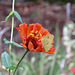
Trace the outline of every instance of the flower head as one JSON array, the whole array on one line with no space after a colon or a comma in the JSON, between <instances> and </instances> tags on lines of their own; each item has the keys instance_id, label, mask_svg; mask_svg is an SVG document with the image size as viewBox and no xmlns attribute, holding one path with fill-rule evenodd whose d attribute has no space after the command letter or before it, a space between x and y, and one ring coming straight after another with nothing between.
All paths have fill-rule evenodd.
<instances>
[{"instance_id":1,"label":"flower head","mask_svg":"<svg viewBox=\"0 0 75 75\"><path fill-rule=\"evenodd\" d=\"M46 52L43 47L43 45L41 39L43 37L47 35L51 35L50 34L47 29L44 29L39 23L33 24L29 24L29 26L28 28L26 23L22 23L24 24L20 24L18 28L17 28L19 32L20 37L23 43L20 44L25 48L27 48L32 52L44 52L50 54L54 54L55 48L53 48L53 44L50 49L50 50ZM52 45L54 42L55 41L52 41Z\"/></svg>"},{"instance_id":2,"label":"flower head","mask_svg":"<svg viewBox=\"0 0 75 75\"><path fill-rule=\"evenodd\" d=\"M75 74L75 67L72 67L71 70L71 72Z\"/></svg>"}]
</instances>

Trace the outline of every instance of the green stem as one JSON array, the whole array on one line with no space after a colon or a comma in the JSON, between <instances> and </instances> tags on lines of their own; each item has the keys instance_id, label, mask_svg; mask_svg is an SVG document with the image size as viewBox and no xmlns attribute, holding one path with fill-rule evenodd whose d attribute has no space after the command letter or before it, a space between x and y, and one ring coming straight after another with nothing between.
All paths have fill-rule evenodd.
<instances>
[{"instance_id":1,"label":"green stem","mask_svg":"<svg viewBox=\"0 0 75 75\"><path fill-rule=\"evenodd\" d=\"M27 54L29 50L27 49L24 53L17 65L14 71L13 75L15 75L16 71L19 66L19 65L25 56Z\"/></svg>"},{"instance_id":2,"label":"green stem","mask_svg":"<svg viewBox=\"0 0 75 75\"><path fill-rule=\"evenodd\" d=\"M14 22L14 13L12 16L12 24L11 35L10 42L12 42L13 38L13 34ZM9 47L9 65L10 67L11 59L11 48L12 44L10 44ZM15 0L13 0L12 7L12 11L14 11L14 8ZM10 75L10 68L9 70L9 75Z\"/></svg>"},{"instance_id":3,"label":"green stem","mask_svg":"<svg viewBox=\"0 0 75 75\"><path fill-rule=\"evenodd\" d=\"M56 36L55 43L55 50L56 48L55 52L52 62L51 66L50 69L51 67L49 74L49 75L53 75L55 64L57 56L59 49L60 42L59 44L60 41L59 32L58 24L57 26L56 24L56 29L55 38Z\"/></svg>"}]
</instances>

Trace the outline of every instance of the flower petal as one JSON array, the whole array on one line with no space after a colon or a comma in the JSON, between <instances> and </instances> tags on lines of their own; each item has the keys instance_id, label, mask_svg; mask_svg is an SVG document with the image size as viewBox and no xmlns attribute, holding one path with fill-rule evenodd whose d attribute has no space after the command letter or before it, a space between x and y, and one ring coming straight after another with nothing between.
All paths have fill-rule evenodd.
<instances>
[{"instance_id":1,"label":"flower petal","mask_svg":"<svg viewBox=\"0 0 75 75\"><path fill-rule=\"evenodd\" d=\"M35 31L39 31L40 30L42 26L38 23L36 23L33 27L34 32Z\"/></svg>"},{"instance_id":2,"label":"flower petal","mask_svg":"<svg viewBox=\"0 0 75 75\"><path fill-rule=\"evenodd\" d=\"M34 49L34 47L31 41L29 41L28 45L28 49L32 52L36 52Z\"/></svg>"},{"instance_id":3,"label":"flower petal","mask_svg":"<svg viewBox=\"0 0 75 75\"><path fill-rule=\"evenodd\" d=\"M27 49L27 46L21 43L20 44L20 45Z\"/></svg>"},{"instance_id":4,"label":"flower petal","mask_svg":"<svg viewBox=\"0 0 75 75\"><path fill-rule=\"evenodd\" d=\"M55 50L55 48L49 48L51 49L47 52L46 53L50 54L54 54Z\"/></svg>"},{"instance_id":5,"label":"flower petal","mask_svg":"<svg viewBox=\"0 0 75 75\"><path fill-rule=\"evenodd\" d=\"M42 52L42 50L41 46L39 46L35 49L36 51L37 52Z\"/></svg>"},{"instance_id":6,"label":"flower petal","mask_svg":"<svg viewBox=\"0 0 75 75\"><path fill-rule=\"evenodd\" d=\"M25 23L22 24L21 25L20 23L19 28L17 28L19 32L20 37L23 43L25 43L27 36L27 24Z\"/></svg>"},{"instance_id":7,"label":"flower petal","mask_svg":"<svg viewBox=\"0 0 75 75\"><path fill-rule=\"evenodd\" d=\"M42 26L40 32L42 35L42 37L46 35L50 34L46 28L45 30Z\"/></svg>"},{"instance_id":8,"label":"flower petal","mask_svg":"<svg viewBox=\"0 0 75 75\"><path fill-rule=\"evenodd\" d=\"M20 29L23 37L24 35L24 38L27 38L27 24L25 23L21 24L20 25L19 27Z\"/></svg>"},{"instance_id":9,"label":"flower petal","mask_svg":"<svg viewBox=\"0 0 75 75\"><path fill-rule=\"evenodd\" d=\"M43 49L41 50L45 53L52 54L54 54L55 50L55 48L50 48L51 49L47 52Z\"/></svg>"},{"instance_id":10,"label":"flower petal","mask_svg":"<svg viewBox=\"0 0 75 75\"><path fill-rule=\"evenodd\" d=\"M29 24L27 35L31 34L29 33L33 30L33 26L36 24Z\"/></svg>"}]
</instances>

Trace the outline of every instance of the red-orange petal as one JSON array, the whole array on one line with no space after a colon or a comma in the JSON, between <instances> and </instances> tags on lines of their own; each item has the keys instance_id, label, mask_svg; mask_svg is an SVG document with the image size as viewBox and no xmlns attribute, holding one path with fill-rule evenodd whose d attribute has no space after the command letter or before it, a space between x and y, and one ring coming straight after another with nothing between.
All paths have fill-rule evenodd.
<instances>
[{"instance_id":1,"label":"red-orange petal","mask_svg":"<svg viewBox=\"0 0 75 75\"><path fill-rule=\"evenodd\" d=\"M32 52L36 52L34 49L34 47L31 41L29 41L28 45L28 49Z\"/></svg>"},{"instance_id":2,"label":"red-orange petal","mask_svg":"<svg viewBox=\"0 0 75 75\"><path fill-rule=\"evenodd\" d=\"M27 35L31 34L29 33L33 30L33 26L36 24L29 24Z\"/></svg>"},{"instance_id":3,"label":"red-orange petal","mask_svg":"<svg viewBox=\"0 0 75 75\"><path fill-rule=\"evenodd\" d=\"M25 23L22 24L21 25L20 23L19 28L17 28L19 32L20 37L23 43L27 42L26 41L27 35L27 24Z\"/></svg>"},{"instance_id":4,"label":"red-orange petal","mask_svg":"<svg viewBox=\"0 0 75 75\"><path fill-rule=\"evenodd\" d=\"M54 44L54 40L53 39L52 44Z\"/></svg>"},{"instance_id":5,"label":"red-orange petal","mask_svg":"<svg viewBox=\"0 0 75 75\"><path fill-rule=\"evenodd\" d=\"M40 30L42 26L38 23L37 23L33 26L33 30L36 31L40 31Z\"/></svg>"},{"instance_id":6,"label":"red-orange petal","mask_svg":"<svg viewBox=\"0 0 75 75\"><path fill-rule=\"evenodd\" d=\"M50 34L46 28L45 30L42 26L40 32L42 35L42 37L46 35Z\"/></svg>"},{"instance_id":7,"label":"red-orange petal","mask_svg":"<svg viewBox=\"0 0 75 75\"><path fill-rule=\"evenodd\" d=\"M20 23L19 27L21 31L22 35L21 33L21 36L24 36L24 38L27 38L27 24L25 23L21 24Z\"/></svg>"},{"instance_id":8,"label":"red-orange petal","mask_svg":"<svg viewBox=\"0 0 75 75\"><path fill-rule=\"evenodd\" d=\"M47 52L43 49L41 50L45 53L52 54L54 54L55 50L55 48L50 48L51 49Z\"/></svg>"},{"instance_id":9,"label":"red-orange petal","mask_svg":"<svg viewBox=\"0 0 75 75\"><path fill-rule=\"evenodd\" d=\"M50 50L46 53L50 54L54 54L55 50L55 48L50 48Z\"/></svg>"},{"instance_id":10,"label":"red-orange petal","mask_svg":"<svg viewBox=\"0 0 75 75\"><path fill-rule=\"evenodd\" d=\"M20 45L27 49L27 46L21 43L20 44Z\"/></svg>"},{"instance_id":11,"label":"red-orange petal","mask_svg":"<svg viewBox=\"0 0 75 75\"><path fill-rule=\"evenodd\" d=\"M41 46L39 46L35 49L36 51L37 52L42 52L42 50Z\"/></svg>"}]
</instances>

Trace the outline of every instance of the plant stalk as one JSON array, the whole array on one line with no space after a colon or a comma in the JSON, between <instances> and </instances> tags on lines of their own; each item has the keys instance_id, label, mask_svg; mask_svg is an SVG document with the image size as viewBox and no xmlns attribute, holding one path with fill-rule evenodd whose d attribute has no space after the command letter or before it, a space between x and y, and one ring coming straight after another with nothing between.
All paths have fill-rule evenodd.
<instances>
[{"instance_id":1,"label":"plant stalk","mask_svg":"<svg viewBox=\"0 0 75 75\"><path fill-rule=\"evenodd\" d=\"M16 71L19 66L19 65L25 56L28 52L30 50L27 49L24 53L17 65L13 73L13 75L15 75Z\"/></svg>"},{"instance_id":2,"label":"plant stalk","mask_svg":"<svg viewBox=\"0 0 75 75\"><path fill-rule=\"evenodd\" d=\"M56 31L55 38L56 36L55 43L55 48L56 50L52 61L51 68L49 74L49 75L53 75L53 73L55 65L56 59L59 49L60 42L59 44L60 41L59 32L58 24L57 26L56 24L57 28L56 26Z\"/></svg>"},{"instance_id":3,"label":"plant stalk","mask_svg":"<svg viewBox=\"0 0 75 75\"><path fill-rule=\"evenodd\" d=\"M12 42L13 38L13 34L14 22L14 13L12 16L12 24L11 35L10 42L11 42ZM11 50L12 44L10 43L9 48L9 65L10 67L11 59ZM12 5L12 11L14 11L15 0L13 0ZM10 68L9 70L9 75L10 75Z\"/></svg>"}]
</instances>

